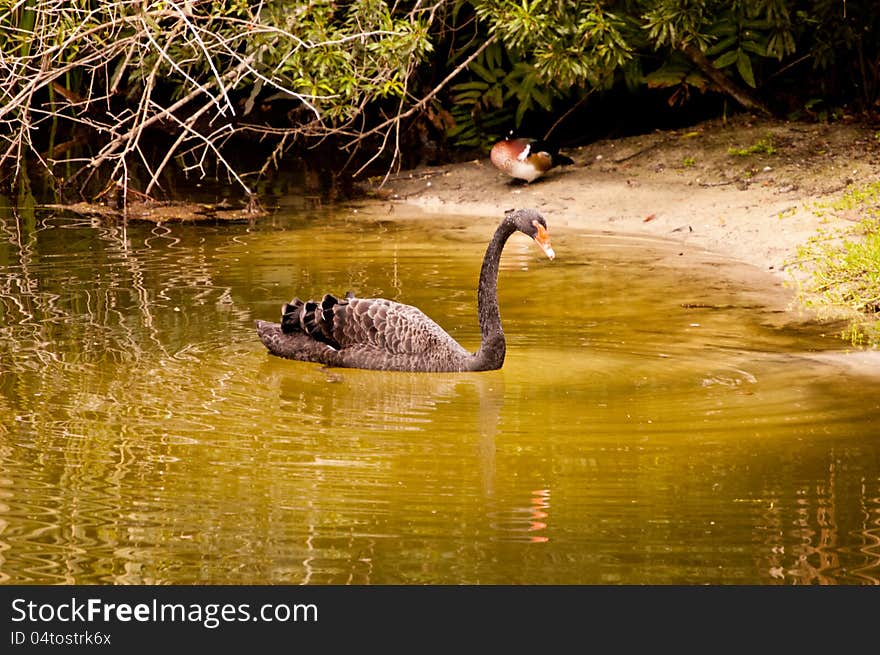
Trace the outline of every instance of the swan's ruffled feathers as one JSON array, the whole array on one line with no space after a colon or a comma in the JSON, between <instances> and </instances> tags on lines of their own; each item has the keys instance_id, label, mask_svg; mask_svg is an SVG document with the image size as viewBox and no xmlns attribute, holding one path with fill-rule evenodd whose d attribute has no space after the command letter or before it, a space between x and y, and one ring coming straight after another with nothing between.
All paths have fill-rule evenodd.
<instances>
[{"instance_id":1,"label":"swan's ruffled feathers","mask_svg":"<svg viewBox=\"0 0 880 655\"><path fill-rule=\"evenodd\" d=\"M477 353L469 353L436 323L415 307L384 299L358 298L350 292L341 300L329 294L318 301L303 301L297 298L283 306L281 323L255 322L260 339L273 354L291 359L322 362L326 365L383 370L422 371L480 371L501 368L505 357L505 342L497 306L497 276L501 252L509 236L517 230L533 238L552 260L555 253L551 247L545 219L535 209L519 209L506 212L486 250L478 284L478 312L482 343Z\"/></svg>"},{"instance_id":2,"label":"swan's ruffled feathers","mask_svg":"<svg viewBox=\"0 0 880 655\"><path fill-rule=\"evenodd\" d=\"M281 330L286 334L302 332L336 350L355 348L377 349L392 354L418 354L443 350L459 355L469 354L435 322L416 307L380 298L359 298L351 297L341 300L328 293L319 301L305 301L295 298L282 308Z\"/></svg>"}]
</instances>

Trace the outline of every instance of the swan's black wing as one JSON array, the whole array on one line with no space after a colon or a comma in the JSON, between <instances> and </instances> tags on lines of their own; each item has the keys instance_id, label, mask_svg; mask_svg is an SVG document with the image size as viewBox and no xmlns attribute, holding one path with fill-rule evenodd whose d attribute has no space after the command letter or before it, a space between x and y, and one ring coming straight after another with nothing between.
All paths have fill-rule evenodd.
<instances>
[{"instance_id":1,"label":"swan's black wing","mask_svg":"<svg viewBox=\"0 0 880 655\"><path fill-rule=\"evenodd\" d=\"M472 356L437 324L416 307L380 298L357 298L349 296L341 300L329 294L318 301L305 301L295 298L283 307L280 328L258 327L261 339L270 351L284 357L309 361L320 361L329 365L365 368L423 371L465 370Z\"/></svg>"}]
</instances>

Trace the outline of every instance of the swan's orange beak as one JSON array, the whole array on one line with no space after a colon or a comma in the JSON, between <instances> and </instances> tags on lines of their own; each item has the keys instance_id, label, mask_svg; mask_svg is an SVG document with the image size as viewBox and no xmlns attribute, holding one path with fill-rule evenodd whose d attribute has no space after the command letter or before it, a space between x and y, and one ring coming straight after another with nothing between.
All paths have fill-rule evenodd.
<instances>
[{"instance_id":1,"label":"swan's orange beak","mask_svg":"<svg viewBox=\"0 0 880 655\"><path fill-rule=\"evenodd\" d=\"M555 252L552 247L550 241L549 234L546 228L537 221L532 221L537 230L537 234L534 238L536 242L542 249L548 258L552 260L555 256Z\"/></svg>"}]
</instances>

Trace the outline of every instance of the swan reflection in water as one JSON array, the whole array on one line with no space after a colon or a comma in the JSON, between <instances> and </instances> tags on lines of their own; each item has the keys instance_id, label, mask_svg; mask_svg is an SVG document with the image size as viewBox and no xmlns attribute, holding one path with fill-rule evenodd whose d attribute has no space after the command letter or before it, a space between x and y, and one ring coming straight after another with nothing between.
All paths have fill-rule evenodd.
<instances>
[{"instance_id":1,"label":"swan reflection in water","mask_svg":"<svg viewBox=\"0 0 880 655\"><path fill-rule=\"evenodd\" d=\"M280 413L299 416L295 424L285 426L275 435L263 434L263 439L302 440L309 442L293 467L315 470L315 495L329 481L325 473L345 474L349 483L359 479L365 484L387 484L393 478L411 493L432 494L422 502L436 505L440 512L451 497L461 496L461 489L472 487L465 479L457 489L449 486L447 478L443 488L433 489L422 480L411 480L415 470L410 459L431 459L441 466L450 459L458 460L463 476L478 475L486 526L497 540L544 542L550 489L533 489L534 481L497 480L496 440L503 431L504 404L519 400L507 397L503 371L482 375L466 373L454 375L381 372L305 367L292 376L290 367L275 359L265 360L260 377L277 397ZM522 488L511 496L508 492L511 484ZM514 499L523 499L522 507L509 505ZM461 458L462 448L474 456ZM399 470L387 478L387 468ZM327 385L332 385L333 393L326 393Z\"/></svg>"}]
</instances>

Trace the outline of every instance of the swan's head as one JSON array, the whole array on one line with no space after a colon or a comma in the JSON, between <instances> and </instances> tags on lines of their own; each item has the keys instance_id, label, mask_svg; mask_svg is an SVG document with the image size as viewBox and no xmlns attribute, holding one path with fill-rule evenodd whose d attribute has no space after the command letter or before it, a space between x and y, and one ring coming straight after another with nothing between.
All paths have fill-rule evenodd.
<instances>
[{"instance_id":1,"label":"swan's head","mask_svg":"<svg viewBox=\"0 0 880 655\"><path fill-rule=\"evenodd\" d=\"M548 258L552 260L555 256L555 252L551 245L546 220L534 209L519 209L506 212L505 219L513 223L515 229L522 232L533 239L541 248Z\"/></svg>"}]
</instances>

